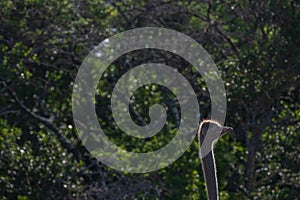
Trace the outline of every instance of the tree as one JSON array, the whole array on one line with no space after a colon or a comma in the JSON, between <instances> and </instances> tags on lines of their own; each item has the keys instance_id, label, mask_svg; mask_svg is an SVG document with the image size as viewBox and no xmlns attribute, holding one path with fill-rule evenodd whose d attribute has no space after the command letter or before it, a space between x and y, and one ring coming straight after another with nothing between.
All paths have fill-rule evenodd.
<instances>
[{"instance_id":1,"label":"tree","mask_svg":"<svg viewBox=\"0 0 300 200\"><path fill-rule=\"evenodd\" d=\"M0 91L0 182L3 186L0 190L1 199L71 198L100 199L157 199L197 199L205 197L204 182L197 154L197 142L193 143L183 156L167 168L154 172L143 174L127 174L108 168L91 157L77 136L72 117L71 98L75 76L85 56L100 42L116 33L137 27L152 26L170 28L186 34L199 42L211 55L222 75L226 87L228 99L227 123L235 129L233 140L228 136L221 139L215 149L218 170L221 199L255 198L272 199L296 199L299 195L299 120L299 41L299 3L291 0L281 1L200 1L109 1L95 0L86 2L52 0L45 2L32 0L20 1L2 0L0 4ZM210 117L210 99L205 83L188 62L176 55L163 51L149 50L135 51L122 56L107 69L105 78L99 81L97 100L97 111L99 122L110 139L123 148L138 152L152 151L167 144L176 133L180 115L180 109L175 96L166 88L153 84L137 90L131 105L131 114L135 122L140 125L149 123L148 108L155 103L164 104L168 109L168 123L160 133L149 140L140 141L126 135L114 124L110 109L110 96L113 88L119 78L129 70L140 64L155 61L174 67L188 79L197 94L203 118Z\"/></svg>"}]
</instances>

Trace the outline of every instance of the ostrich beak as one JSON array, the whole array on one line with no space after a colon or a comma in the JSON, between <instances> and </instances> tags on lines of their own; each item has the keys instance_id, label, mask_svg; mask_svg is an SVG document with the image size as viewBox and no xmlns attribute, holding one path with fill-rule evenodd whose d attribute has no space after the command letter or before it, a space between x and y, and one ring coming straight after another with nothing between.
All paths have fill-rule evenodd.
<instances>
[{"instance_id":1,"label":"ostrich beak","mask_svg":"<svg viewBox=\"0 0 300 200\"><path fill-rule=\"evenodd\" d=\"M233 132L233 128L232 127L224 126L222 128L221 136L222 136L228 133L232 133Z\"/></svg>"}]
</instances>

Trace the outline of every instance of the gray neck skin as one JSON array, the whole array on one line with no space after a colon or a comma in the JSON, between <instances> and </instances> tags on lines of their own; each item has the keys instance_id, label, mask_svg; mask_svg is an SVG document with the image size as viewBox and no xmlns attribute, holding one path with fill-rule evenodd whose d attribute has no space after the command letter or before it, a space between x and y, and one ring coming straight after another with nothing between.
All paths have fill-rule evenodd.
<instances>
[{"instance_id":1,"label":"gray neck skin","mask_svg":"<svg viewBox=\"0 0 300 200\"><path fill-rule=\"evenodd\" d=\"M202 159L202 167L206 184L207 191L208 197L209 200L218 200L218 187L217 183L216 170L215 165L213 152L212 151L203 158Z\"/></svg>"},{"instance_id":2,"label":"gray neck skin","mask_svg":"<svg viewBox=\"0 0 300 200\"><path fill-rule=\"evenodd\" d=\"M205 157L201 158L202 166L202 168L205 180L208 198L208 200L217 200L219 199L218 194L218 185L216 173L216 168L213 150L213 141L215 140L211 140L209 145L210 149L210 151ZM207 130L210 123L205 123L200 125L200 135L197 136L200 141L201 147L202 145L205 137L207 133ZM201 149L199 146L199 155L201 154L200 149Z\"/></svg>"}]
</instances>

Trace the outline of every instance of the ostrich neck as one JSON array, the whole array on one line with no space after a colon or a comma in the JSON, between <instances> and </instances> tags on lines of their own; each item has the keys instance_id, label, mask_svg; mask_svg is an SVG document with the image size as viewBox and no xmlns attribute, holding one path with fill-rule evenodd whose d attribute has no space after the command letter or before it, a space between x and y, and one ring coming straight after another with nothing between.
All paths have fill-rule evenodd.
<instances>
[{"instance_id":1,"label":"ostrich neck","mask_svg":"<svg viewBox=\"0 0 300 200\"><path fill-rule=\"evenodd\" d=\"M213 135L209 135L208 140L206 142L205 148L210 148L207 150L209 150L208 154L203 157L201 155L201 149L205 138L208 133L207 134L208 128L209 127L205 126L203 128L203 124L208 125L208 123L213 123L219 127L222 126L217 123L213 121L209 120L205 120L200 123L198 130L198 134L199 150L199 157L202 163L202 168L205 180L207 193L208 200L219 200L218 187L218 185L216 173L216 168L213 150L214 142L219 138L214 138L214 136Z\"/></svg>"},{"instance_id":2,"label":"ostrich neck","mask_svg":"<svg viewBox=\"0 0 300 200\"><path fill-rule=\"evenodd\" d=\"M203 158L202 159L202 164L204 176L206 184L207 191L208 197L209 200L218 200L218 189L216 171L214 158L213 151L209 151L211 152L208 154Z\"/></svg>"}]
</instances>

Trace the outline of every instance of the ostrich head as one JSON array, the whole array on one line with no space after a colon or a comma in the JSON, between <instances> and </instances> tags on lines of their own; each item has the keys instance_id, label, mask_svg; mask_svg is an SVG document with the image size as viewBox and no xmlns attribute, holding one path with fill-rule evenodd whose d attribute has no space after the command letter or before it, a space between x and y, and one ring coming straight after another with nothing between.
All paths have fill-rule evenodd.
<instances>
[{"instance_id":1,"label":"ostrich head","mask_svg":"<svg viewBox=\"0 0 300 200\"><path fill-rule=\"evenodd\" d=\"M207 138L210 144L217 140L224 135L233 131L233 128L227 126L223 126L219 123L213 120L203 120L200 125L199 128L199 133L198 133L200 137L199 140L200 138L201 146L206 136L209 138Z\"/></svg>"}]
</instances>

